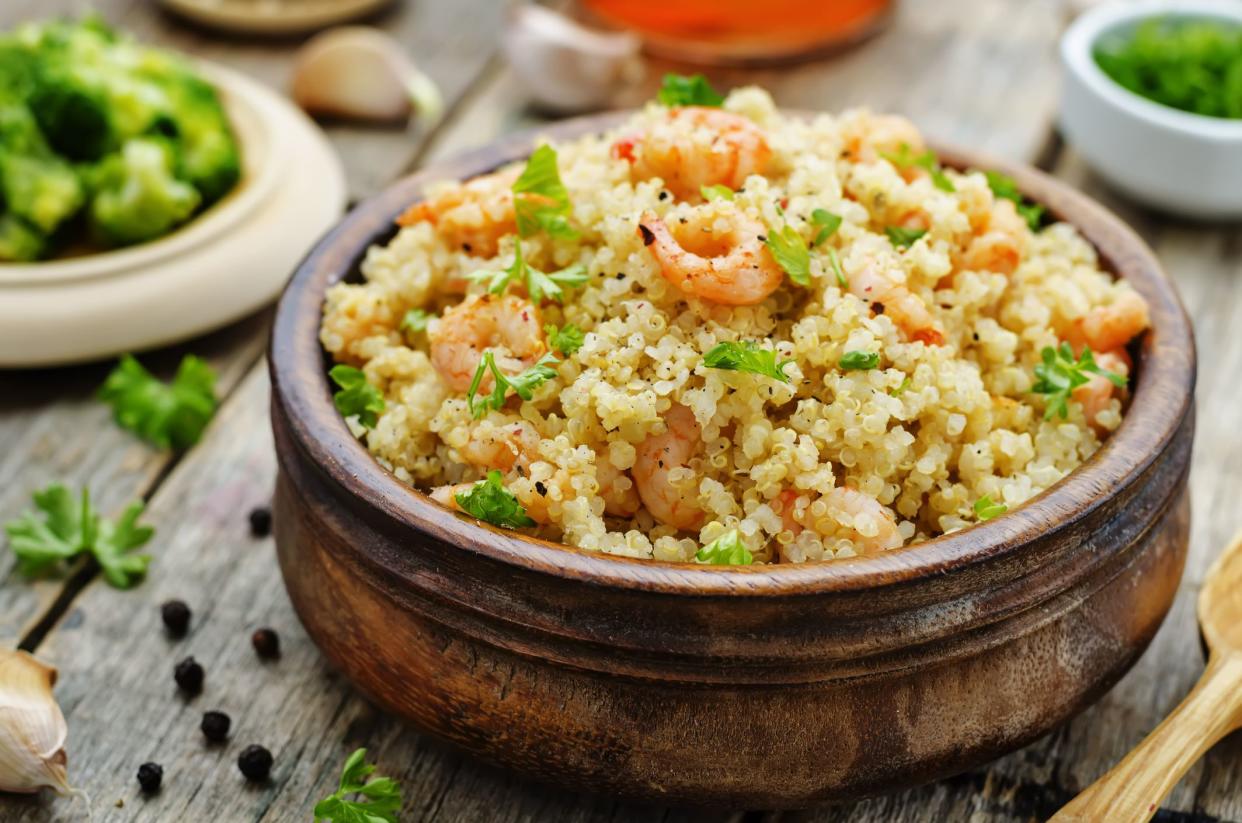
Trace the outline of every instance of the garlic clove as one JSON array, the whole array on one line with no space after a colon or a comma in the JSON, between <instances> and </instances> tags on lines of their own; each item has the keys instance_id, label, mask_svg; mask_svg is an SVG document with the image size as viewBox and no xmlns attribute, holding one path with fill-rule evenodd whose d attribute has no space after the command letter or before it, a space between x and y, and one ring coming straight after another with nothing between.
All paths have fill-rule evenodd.
<instances>
[{"instance_id":1,"label":"garlic clove","mask_svg":"<svg viewBox=\"0 0 1242 823\"><path fill-rule=\"evenodd\" d=\"M328 30L314 37L303 46L296 57L291 86L291 96L307 113L376 122L403 122L413 113L430 120L438 117L444 108L440 92L432 80L415 66L398 43L385 33L368 27L349 26Z\"/></svg>"},{"instance_id":2,"label":"garlic clove","mask_svg":"<svg viewBox=\"0 0 1242 823\"><path fill-rule=\"evenodd\" d=\"M587 28L559 13L539 5L519 5L511 9L502 41L505 54L514 72L527 88L535 104L552 111L565 113L606 108L619 91L641 78L642 66L638 58L642 43L634 34L605 32Z\"/></svg>"},{"instance_id":3,"label":"garlic clove","mask_svg":"<svg viewBox=\"0 0 1242 823\"><path fill-rule=\"evenodd\" d=\"M56 669L42 663L25 652L0 649L0 791L32 793L47 785L63 795L79 795L68 783L64 746L67 735L66 721L52 694L57 675Z\"/></svg>"}]
</instances>

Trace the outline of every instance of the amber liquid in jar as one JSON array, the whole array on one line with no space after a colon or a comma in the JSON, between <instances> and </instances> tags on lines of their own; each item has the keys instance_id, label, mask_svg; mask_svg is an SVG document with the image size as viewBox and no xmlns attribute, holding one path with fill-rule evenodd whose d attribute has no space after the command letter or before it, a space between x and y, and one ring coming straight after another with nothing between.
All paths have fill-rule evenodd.
<instances>
[{"instance_id":1,"label":"amber liquid in jar","mask_svg":"<svg viewBox=\"0 0 1242 823\"><path fill-rule=\"evenodd\" d=\"M651 50L669 57L700 62L767 61L788 59L846 44L874 32L886 19L896 0L581 0L585 8L609 24L633 30L644 37Z\"/></svg>"}]
</instances>

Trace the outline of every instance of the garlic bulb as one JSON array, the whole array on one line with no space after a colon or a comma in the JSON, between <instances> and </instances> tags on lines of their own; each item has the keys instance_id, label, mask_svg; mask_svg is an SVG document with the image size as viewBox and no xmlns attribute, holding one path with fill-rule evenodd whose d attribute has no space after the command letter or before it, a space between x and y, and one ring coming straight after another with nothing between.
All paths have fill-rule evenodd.
<instances>
[{"instance_id":1,"label":"garlic bulb","mask_svg":"<svg viewBox=\"0 0 1242 823\"><path fill-rule=\"evenodd\" d=\"M368 27L353 26L331 29L316 36L303 46L297 56L293 72L291 93L294 100L308 113L377 122L403 122L413 113L430 120L438 117L443 107L441 96L433 81L416 67L396 41L383 32Z\"/></svg>"},{"instance_id":2,"label":"garlic bulb","mask_svg":"<svg viewBox=\"0 0 1242 823\"><path fill-rule=\"evenodd\" d=\"M63 795L81 795L68 784L64 746L67 734L66 721L51 692L57 676L56 669L45 665L25 652L0 649L0 791L32 793L47 785Z\"/></svg>"},{"instance_id":3,"label":"garlic bulb","mask_svg":"<svg viewBox=\"0 0 1242 823\"><path fill-rule=\"evenodd\" d=\"M637 59L642 43L634 34L602 32L586 28L558 13L539 5L520 5L511 9L503 40L504 51L513 70L526 86L536 104L556 112L583 111L608 107L617 92L641 77L641 64Z\"/></svg>"}]
</instances>

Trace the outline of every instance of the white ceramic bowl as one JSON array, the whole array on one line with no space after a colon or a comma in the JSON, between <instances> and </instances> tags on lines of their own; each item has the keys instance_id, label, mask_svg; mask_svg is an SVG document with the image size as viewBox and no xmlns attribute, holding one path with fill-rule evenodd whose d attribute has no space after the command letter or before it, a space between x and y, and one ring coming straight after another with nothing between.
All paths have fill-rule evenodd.
<instances>
[{"instance_id":1,"label":"white ceramic bowl","mask_svg":"<svg viewBox=\"0 0 1242 823\"><path fill-rule=\"evenodd\" d=\"M1150 101L1120 86L1101 70L1093 58L1094 45L1106 34L1133 28L1152 16L1219 19L1242 24L1242 3L1237 0L1145 0L1141 2L1109 3L1095 7L1078 18L1064 36L1060 45L1065 78L1059 125L1066 138L1103 177L1122 192L1143 203L1170 212L1198 218L1234 218L1242 216L1242 121L1209 117L1181 111Z\"/></svg>"},{"instance_id":2,"label":"white ceramic bowl","mask_svg":"<svg viewBox=\"0 0 1242 823\"><path fill-rule=\"evenodd\" d=\"M242 148L243 178L233 192L169 236L144 244L75 258L24 264L0 264L0 368L50 366L88 361L176 342L227 324L275 300L294 267L313 243L339 219L347 199L341 163L319 129L299 110L275 92L242 75L217 66L203 65L200 70L217 86Z\"/></svg>"}]
</instances>

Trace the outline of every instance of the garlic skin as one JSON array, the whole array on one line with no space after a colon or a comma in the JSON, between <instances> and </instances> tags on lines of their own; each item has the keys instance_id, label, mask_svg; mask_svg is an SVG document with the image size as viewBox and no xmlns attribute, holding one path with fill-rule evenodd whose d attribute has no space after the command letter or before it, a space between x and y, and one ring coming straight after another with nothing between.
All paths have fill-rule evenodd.
<instances>
[{"instance_id":1,"label":"garlic skin","mask_svg":"<svg viewBox=\"0 0 1242 823\"><path fill-rule=\"evenodd\" d=\"M428 120L437 119L444 108L440 92L431 79L417 68L397 42L390 36L376 29L359 26L347 26L328 30L312 38L298 51L292 75L291 96L307 113L380 123L403 123L414 113Z\"/></svg>"},{"instance_id":2,"label":"garlic skin","mask_svg":"<svg viewBox=\"0 0 1242 823\"><path fill-rule=\"evenodd\" d=\"M9 792L32 793L47 785L62 795L79 795L68 783L64 746L67 735L67 723L51 692L57 677L57 670L40 662L26 652L0 649L0 790Z\"/></svg>"},{"instance_id":3,"label":"garlic skin","mask_svg":"<svg viewBox=\"0 0 1242 823\"><path fill-rule=\"evenodd\" d=\"M638 58L642 43L634 34L604 32L584 27L565 16L543 6L523 4L511 8L502 40L504 51L513 70L527 88L534 103L547 110L560 113L580 112L608 107L618 91L641 78L642 65Z\"/></svg>"}]
</instances>

